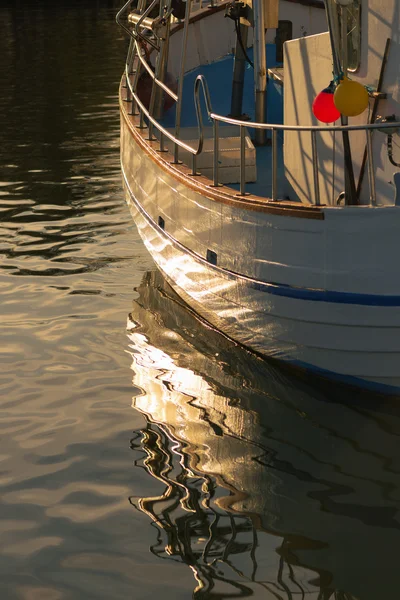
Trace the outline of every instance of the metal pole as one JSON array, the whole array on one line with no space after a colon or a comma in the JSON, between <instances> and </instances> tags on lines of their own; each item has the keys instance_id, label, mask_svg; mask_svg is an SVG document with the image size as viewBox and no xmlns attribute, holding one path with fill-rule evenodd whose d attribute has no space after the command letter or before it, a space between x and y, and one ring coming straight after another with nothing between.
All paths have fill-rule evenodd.
<instances>
[{"instance_id":1,"label":"metal pole","mask_svg":"<svg viewBox=\"0 0 400 600\"><path fill-rule=\"evenodd\" d=\"M277 200L277 143L277 130L273 128L272 133L272 200Z\"/></svg>"},{"instance_id":2,"label":"metal pole","mask_svg":"<svg viewBox=\"0 0 400 600\"><path fill-rule=\"evenodd\" d=\"M347 77L348 65L348 49L347 38L348 12L347 6L340 5L341 21L341 30L342 52L342 70L345 78Z\"/></svg>"},{"instance_id":3,"label":"metal pole","mask_svg":"<svg viewBox=\"0 0 400 600\"><path fill-rule=\"evenodd\" d=\"M344 29L346 32L345 37L342 41L342 59L346 64L341 63L340 58L340 54L338 46L338 38L337 15L337 5L333 4L333 0L325 0L326 13L330 38L335 76L341 75L343 65L347 68L347 19L343 19L343 12L342 15L342 26L341 30L343 35ZM346 204L353 205L357 203L356 190L349 133L344 130L342 134L343 141L345 180L345 194ZM348 118L341 115L341 124L344 126L348 124ZM343 49L346 45L346 50Z\"/></svg>"},{"instance_id":4,"label":"metal pole","mask_svg":"<svg viewBox=\"0 0 400 600\"><path fill-rule=\"evenodd\" d=\"M231 107L230 116L237 118L241 118L242 116L243 90L246 65L246 58L239 40L239 36L240 34L244 49L247 49L248 31L248 26L239 24L235 50L234 65L232 88Z\"/></svg>"},{"instance_id":5,"label":"metal pole","mask_svg":"<svg viewBox=\"0 0 400 600\"><path fill-rule=\"evenodd\" d=\"M255 118L256 122L265 123L266 95L267 79L266 56L265 23L263 0L253 0L254 30L254 43L253 41L254 57L255 96ZM255 129L255 141L256 145L266 145L266 131L262 129Z\"/></svg>"},{"instance_id":6,"label":"metal pole","mask_svg":"<svg viewBox=\"0 0 400 600\"><path fill-rule=\"evenodd\" d=\"M316 132L311 130L312 151L313 171L314 193L315 201L315 205L320 206L320 198L319 179L318 158L317 147Z\"/></svg>"},{"instance_id":7,"label":"metal pole","mask_svg":"<svg viewBox=\"0 0 400 600\"><path fill-rule=\"evenodd\" d=\"M376 206L376 191L374 165L373 155L372 138L372 133L371 129L366 131L367 143L368 165L369 184L370 190L370 202L372 206Z\"/></svg>"},{"instance_id":8,"label":"metal pole","mask_svg":"<svg viewBox=\"0 0 400 600\"><path fill-rule=\"evenodd\" d=\"M178 86L178 90L177 94L178 98L176 108L175 133L175 138L179 138L181 120L182 100L184 79L185 67L185 63L187 47L188 31L192 0L186 0L186 8L182 42L181 59L181 67ZM174 163L179 163L179 146L175 143L174 154Z\"/></svg>"},{"instance_id":9,"label":"metal pole","mask_svg":"<svg viewBox=\"0 0 400 600\"><path fill-rule=\"evenodd\" d=\"M171 16L168 17L166 28L165 38L160 41L160 50L157 61L158 79L165 83L166 78L169 50L169 45L171 21ZM163 114L163 103L164 93L158 86L155 93L154 116L158 119L162 118ZM171 0L168 0L165 5L165 13L169 14L171 7ZM160 12L160 16L162 16L161 11Z\"/></svg>"},{"instance_id":10,"label":"metal pole","mask_svg":"<svg viewBox=\"0 0 400 600\"><path fill-rule=\"evenodd\" d=\"M216 120L214 120L214 146L213 169L213 173L214 187L218 187L219 183L218 178L219 180L219 122Z\"/></svg>"},{"instance_id":11,"label":"metal pole","mask_svg":"<svg viewBox=\"0 0 400 600\"><path fill-rule=\"evenodd\" d=\"M240 194L245 196L246 190L245 192L246 187L245 170L246 165L245 164L245 135L246 131L244 126L240 126Z\"/></svg>"}]
</instances>

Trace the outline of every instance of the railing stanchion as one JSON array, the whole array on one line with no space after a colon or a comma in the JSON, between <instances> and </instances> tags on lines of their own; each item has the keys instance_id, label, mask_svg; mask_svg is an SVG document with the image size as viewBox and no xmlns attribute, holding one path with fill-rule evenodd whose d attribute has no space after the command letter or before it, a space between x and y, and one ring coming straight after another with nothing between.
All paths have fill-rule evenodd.
<instances>
[{"instance_id":1,"label":"railing stanchion","mask_svg":"<svg viewBox=\"0 0 400 600\"><path fill-rule=\"evenodd\" d=\"M368 162L369 188L370 186L370 202L372 206L376 206L376 186L374 170L373 145L372 147L372 131L367 129L366 134Z\"/></svg>"},{"instance_id":2,"label":"railing stanchion","mask_svg":"<svg viewBox=\"0 0 400 600\"><path fill-rule=\"evenodd\" d=\"M196 154L192 154L192 171L191 175L193 176L197 175L196 166Z\"/></svg>"},{"instance_id":3,"label":"railing stanchion","mask_svg":"<svg viewBox=\"0 0 400 600\"><path fill-rule=\"evenodd\" d=\"M320 206L320 197L319 178L318 159L317 146L316 131L311 129L312 154L313 169L313 173L314 193L315 205Z\"/></svg>"},{"instance_id":4,"label":"railing stanchion","mask_svg":"<svg viewBox=\"0 0 400 600\"><path fill-rule=\"evenodd\" d=\"M159 148L159 152L166 152L166 150L164 144L164 134L160 131Z\"/></svg>"},{"instance_id":5,"label":"railing stanchion","mask_svg":"<svg viewBox=\"0 0 400 600\"><path fill-rule=\"evenodd\" d=\"M214 146L213 169L213 174L214 186L218 187L219 183L219 122L216 120L214 120Z\"/></svg>"},{"instance_id":6,"label":"railing stanchion","mask_svg":"<svg viewBox=\"0 0 400 600\"><path fill-rule=\"evenodd\" d=\"M273 201L277 200L277 176L278 158L277 153L278 155L277 140L277 131L274 127L272 130L272 199Z\"/></svg>"},{"instance_id":7,"label":"railing stanchion","mask_svg":"<svg viewBox=\"0 0 400 600\"><path fill-rule=\"evenodd\" d=\"M186 8L184 26L182 39L181 60L181 66L178 85L176 112L175 127L175 137L179 139L181 119L183 89L185 70L186 55L187 49L188 32L189 28L192 0L186 0ZM179 148L178 144L175 144L174 153L174 163L179 163Z\"/></svg>"},{"instance_id":8,"label":"railing stanchion","mask_svg":"<svg viewBox=\"0 0 400 600\"><path fill-rule=\"evenodd\" d=\"M246 139L245 141L246 130L244 126L240 124L240 194L245 196L246 190L245 192L246 186L246 175L245 168L246 170L245 157L245 145Z\"/></svg>"}]
</instances>

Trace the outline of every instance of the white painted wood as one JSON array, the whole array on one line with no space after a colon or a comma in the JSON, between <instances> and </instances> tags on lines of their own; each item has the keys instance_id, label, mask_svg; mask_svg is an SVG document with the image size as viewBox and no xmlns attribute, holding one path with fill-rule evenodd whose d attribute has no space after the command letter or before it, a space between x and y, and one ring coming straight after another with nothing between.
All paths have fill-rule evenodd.
<instances>
[{"instance_id":1,"label":"white painted wood","mask_svg":"<svg viewBox=\"0 0 400 600\"><path fill-rule=\"evenodd\" d=\"M400 308L355 305L296 299L269 294L249 286L244 278L229 275L228 268L244 276L267 282L353 293L400 294L397 262L383 259L390 253L396 257L400 252L398 231L400 224L400 213L396 208L374 209L368 207L327 209L324 220L311 220L243 210L208 199L177 181L159 167L145 153L125 151L133 142L130 133L123 127L123 163L128 201L143 240L156 262L178 292L199 314L231 337L261 353L297 364L304 364L343 375L400 387ZM205 260L208 248L217 252L219 269L214 269ZM159 215L164 217L166 235L155 226ZM383 228L386 233L384 241L375 233ZM194 251L200 259L189 254Z\"/></svg>"},{"instance_id":2,"label":"white painted wood","mask_svg":"<svg viewBox=\"0 0 400 600\"><path fill-rule=\"evenodd\" d=\"M362 3L361 64L359 71L350 74L351 79L372 87L377 86L387 38L392 38L391 47L384 80L383 90L388 96L387 100L380 101L379 114L386 116L394 114L400 118L400 84L398 76L398 67L400 60L400 48L396 40L400 26L400 18L397 0L370 0ZM285 44L285 99L284 120L287 125L321 125L312 115L312 103L316 95L327 86L332 77L332 63L329 37L328 33L291 41ZM285 159L287 175L301 201L314 203L312 184L311 144L307 133L286 132L285 137ZM344 190L343 150L340 134L336 134L335 149L333 134L320 135L318 143L320 175L321 203L333 205L339 193ZM386 136L376 131L373 135L373 147L376 178L377 204L384 206L394 204L393 166L387 156ZM357 182L366 141L365 134L353 131L350 135L356 182ZM361 197L362 204L370 204L370 194L367 174L365 174ZM350 119L350 124L368 123L368 110L361 115ZM400 137L394 135L394 153L400 162Z\"/></svg>"},{"instance_id":3,"label":"white painted wood","mask_svg":"<svg viewBox=\"0 0 400 600\"><path fill-rule=\"evenodd\" d=\"M356 300L338 303L332 298L315 300L319 292L370 295L381 298L400 295L400 270L397 258L400 254L400 211L394 204L393 165L390 169L390 185L385 179L384 147L377 132L374 138L378 176L377 188L380 207L338 207L334 205L335 196L344 188L340 139L336 140L335 172L332 167L332 134L324 132L318 142L321 196L326 205L323 221L245 209L234 204L215 201L165 169L151 156L153 150L144 151L138 147L123 119L121 134L122 165L129 204L143 240L156 262L180 295L202 316L230 337L258 352L272 357L363 381L400 387L400 306L378 306ZM285 59L285 119L292 124L312 124L311 107L314 95L329 83L331 68L328 34L323 34L287 43ZM288 178L303 202L313 202L312 162L311 147L305 134L290 134L285 135L285 156ZM197 34L189 37L191 41L188 69L217 59L230 43L230 27L223 29L220 13L194 24ZM307 294L296 298L266 290L263 283L303 290ZM364 145L354 134L352 145L357 169ZM217 253L217 269L206 262L207 250ZM173 37L171 57L179 45L179 34ZM159 216L165 221L165 232L157 226ZM210 37L216 38L206 49L202 43ZM210 24L209 34L205 37L200 29ZM165 161L170 163L173 157L163 154ZM371 0L369 7L374 7L377 0Z\"/></svg>"}]
</instances>

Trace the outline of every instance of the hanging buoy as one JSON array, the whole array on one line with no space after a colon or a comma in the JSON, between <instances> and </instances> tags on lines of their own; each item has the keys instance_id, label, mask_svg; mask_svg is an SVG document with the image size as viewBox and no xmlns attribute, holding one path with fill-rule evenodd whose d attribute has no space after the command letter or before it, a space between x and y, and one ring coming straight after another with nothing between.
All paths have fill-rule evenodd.
<instances>
[{"instance_id":1,"label":"hanging buoy","mask_svg":"<svg viewBox=\"0 0 400 600\"><path fill-rule=\"evenodd\" d=\"M355 81L349 80L346 76L337 87L334 96L334 103L336 107L343 116L351 117L352 116L357 116L364 112L368 106L369 102L369 96L365 87L361 84Z\"/></svg>"},{"instance_id":2,"label":"hanging buoy","mask_svg":"<svg viewBox=\"0 0 400 600\"><path fill-rule=\"evenodd\" d=\"M336 107L334 103L334 91L335 89L332 81L331 84L317 95L313 103L312 108L313 113L316 118L320 121L326 123L333 123L340 118L340 113Z\"/></svg>"}]
</instances>

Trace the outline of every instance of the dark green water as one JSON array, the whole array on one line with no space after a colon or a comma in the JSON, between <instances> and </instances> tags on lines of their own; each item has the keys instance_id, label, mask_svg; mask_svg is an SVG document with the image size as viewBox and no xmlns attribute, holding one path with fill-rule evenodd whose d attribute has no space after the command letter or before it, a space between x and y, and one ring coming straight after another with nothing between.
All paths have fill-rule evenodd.
<instances>
[{"instance_id":1,"label":"dark green water","mask_svg":"<svg viewBox=\"0 0 400 600\"><path fill-rule=\"evenodd\" d=\"M2 82L0 89L0 393L0 600L106 600L159 598L168 600L252 598L266 600L384 600L399 596L398 551L400 544L400 411L396 403L289 376L231 345L184 310L158 274L140 240L124 202L119 165L119 118L116 94L127 45L113 19L120 3L103 0L13 1L0 5L0 59Z\"/></svg>"}]
</instances>

